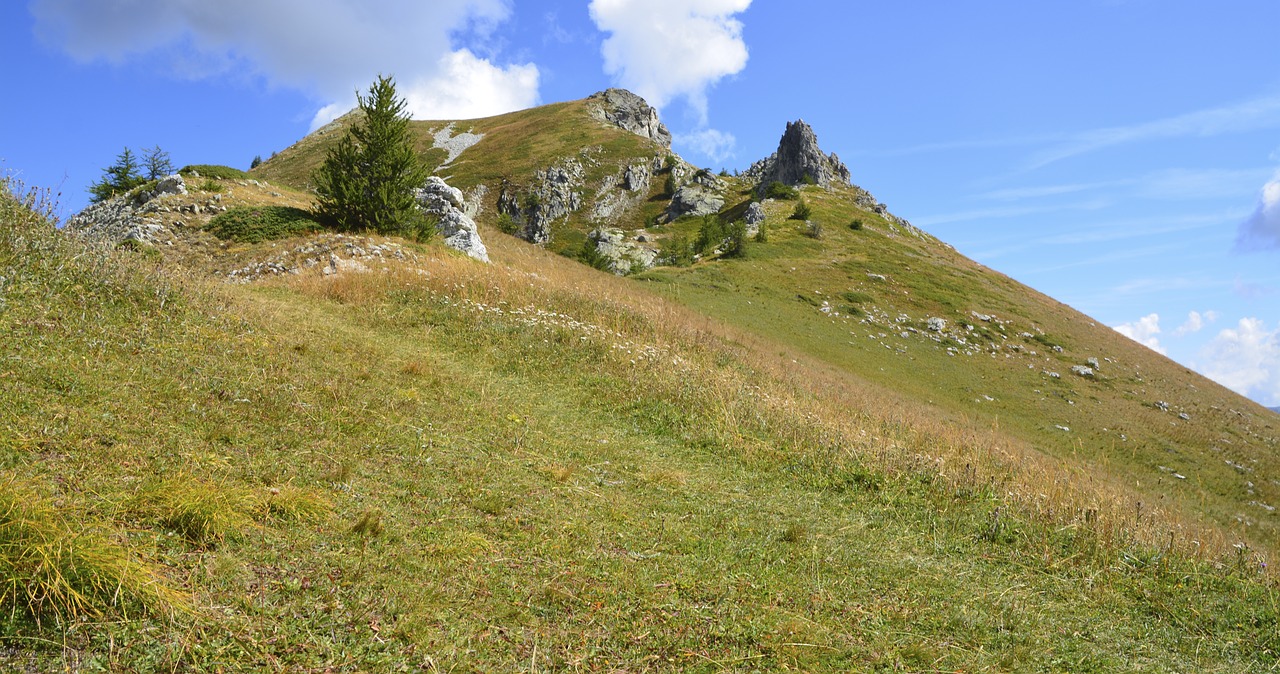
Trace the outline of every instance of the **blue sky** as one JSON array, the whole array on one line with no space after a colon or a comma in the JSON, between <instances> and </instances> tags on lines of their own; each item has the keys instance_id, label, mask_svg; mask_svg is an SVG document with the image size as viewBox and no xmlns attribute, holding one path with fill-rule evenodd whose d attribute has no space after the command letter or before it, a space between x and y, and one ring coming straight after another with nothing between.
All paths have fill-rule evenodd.
<instances>
[{"instance_id":1,"label":"blue sky","mask_svg":"<svg viewBox=\"0 0 1280 674\"><path fill-rule=\"evenodd\" d=\"M682 155L698 165L739 170L773 151L786 121L803 117L852 170L854 180L908 219L973 257L1267 405L1280 405L1280 39L1280 3L1268 0L1210 3L1174 0L786 2L754 0L224 0L19 0L0 4L0 81L7 93L0 111L0 166L30 185L58 188L67 211L84 206L87 186L124 146L166 148L176 163L218 163L246 167L255 155L268 156L349 107L377 73L392 73L420 118L475 117L588 95L609 86L626 86L658 105Z\"/></svg>"}]
</instances>

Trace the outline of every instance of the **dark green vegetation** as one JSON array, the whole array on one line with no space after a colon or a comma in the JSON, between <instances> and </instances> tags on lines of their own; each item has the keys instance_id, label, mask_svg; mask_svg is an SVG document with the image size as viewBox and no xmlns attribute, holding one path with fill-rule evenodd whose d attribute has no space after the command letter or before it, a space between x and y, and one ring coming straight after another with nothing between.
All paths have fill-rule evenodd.
<instances>
[{"instance_id":1,"label":"dark green vegetation","mask_svg":"<svg viewBox=\"0 0 1280 674\"><path fill-rule=\"evenodd\" d=\"M195 275L194 252L171 274L167 259L88 247L56 232L36 208L0 197L0 328L7 340L0 371L0 563L3 574L0 669L111 671L1204 671L1264 672L1280 664L1280 587L1261 563L1276 547L1273 521L1251 502L1274 503L1276 417L894 221L857 207L858 190L800 187L812 222L829 225L820 239L787 217L794 204L766 202L766 241L744 241L745 259L692 257L701 229L720 219L687 218L653 229L680 264L620 279L499 234L482 221L493 266L428 246L375 272L303 273L246 285L215 284ZM583 121L573 102L467 123L490 134L449 169L473 178L505 166L516 184L586 137L617 159L654 156L642 141ZM755 188L727 178L726 213L739 211ZM319 155L332 129L279 155ZM266 190L235 185L225 199L265 198ZM270 254L273 242L236 244L237 255ZM475 153L499 133L511 155ZM1091 356L1101 363L1092 379L1069 372ZM633 214L638 225L653 213L647 202Z\"/></svg>"},{"instance_id":2,"label":"dark green vegetation","mask_svg":"<svg viewBox=\"0 0 1280 674\"><path fill-rule=\"evenodd\" d=\"M198 165L187 165L179 170L180 174L186 176L198 176L202 178L209 178L233 180L244 180L253 177L244 171L230 167L222 165L196 164Z\"/></svg>"},{"instance_id":3,"label":"dark green vegetation","mask_svg":"<svg viewBox=\"0 0 1280 674\"><path fill-rule=\"evenodd\" d=\"M173 166L167 152L157 146L145 150L140 160L128 147L124 148L114 163L105 169L100 180L89 187L92 202L100 202L115 196L126 193L135 188L173 173Z\"/></svg>"},{"instance_id":4,"label":"dark green vegetation","mask_svg":"<svg viewBox=\"0 0 1280 674\"><path fill-rule=\"evenodd\" d=\"M367 96L358 96L360 117L331 149L314 175L318 205L317 216L342 231L370 230L384 234L399 234L418 241L428 238L434 229L417 208L412 190L422 185L427 175L415 153L410 135L406 101L397 97L394 82L391 77L380 77L370 88Z\"/></svg>"},{"instance_id":5,"label":"dark green vegetation","mask_svg":"<svg viewBox=\"0 0 1280 674\"><path fill-rule=\"evenodd\" d=\"M212 218L205 229L221 239L247 243L256 243L269 240L286 238L318 231L322 228L314 219L314 215L310 212L289 206L237 206Z\"/></svg>"}]
</instances>

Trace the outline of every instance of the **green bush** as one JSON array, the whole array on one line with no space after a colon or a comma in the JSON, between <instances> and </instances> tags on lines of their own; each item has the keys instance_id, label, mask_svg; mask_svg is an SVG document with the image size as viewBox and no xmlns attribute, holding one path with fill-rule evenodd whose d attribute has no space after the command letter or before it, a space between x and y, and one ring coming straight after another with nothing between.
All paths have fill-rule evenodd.
<instances>
[{"instance_id":1,"label":"green bush","mask_svg":"<svg viewBox=\"0 0 1280 674\"><path fill-rule=\"evenodd\" d=\"M817 239L823 238L824 234L824 230L821 224L815 221L806 221L804 231L804 235L810 238Z\"/></svg>"},{"instance_id":2,"label":"green bush","mask_svg":"<svg viewBox=\"0 0 1280 674\"><path fill-rule=\"evenodd\" d=\"M179 174L186 176L197 174L201 177L206 178L216 178L242 180L250 179L252 177L242 170L222 165L213 165L198 164L185 166L178 171Z\"/></svg>"},{"instance_id":3,"label":"green bush","mask_svg":"<svg viewBox=\"0 0 1280 674\"><path fill-rule=\"evenodd\" d=\"M799 192L793 187L785 184L779 181L773 181L768 185L764 191L764 197L769 199L792 200L799 198Z\"/></svg>"},{"instance_id":4,"label":"green bush","mask_svg":"<svg viewBox=\"0 0 1280 674\"><path fill-rule=\"evenodd\" d=\"M694 252L685 233L677 232L665 238L658 258L664 264L680 267L686 267L692 265Z\"/></svg>"},{"instance_id":5,"label":"green bush","mask_svg":"<svg viewBox=\"0 0 1280 674\"><path fill-rule=\"evenodd\" d=\"M754 238L755 242L760 243L766 243L768 240L767 226L765 222L760 222Z\"/></svg>"},{"instance_id":6,"label":"green bush","mask_svg":"<svg viewBox=\"0 0 1280 674\"><path fill-rule=\"evenodd\" d=\"M855 219L851 221L848 228L854 231L859 231L863 229L864 225L863 221L859 218L855 218Z\"/></svg>"},{"instance_id":7,"label":"green bush","mask_svg":"<svg viewBox=\"0 0 1280 674\"><path fill-rule=\"evenodd\" d=\"M289 237L318 231L322 228L313 218L312 214L304 210L286 206L236 206L214 217L205 229L221 239L250 243Z\"/></svg>"},{"instance_id":8,"label":"green bush","mask_svg":"<svg viewBox=\"0 0 1280 674\"><path fill-rule=\"evenodd\" d=\"M811 207L801 199L796 205L789 217L791 219L805 221L803 220L808 220L811 215L812 211Z\"/></svg>"},{"instance_id":9,"label":"green bush","mask_svg":"<svg viewBox=\"0 0 1280 674\"><path fill-rule=\"evenodd\" d=\"M497 228L504 233L510 235L515 235L519 230L519 225L510 213L503 212L498 217L496 224Z\"/></svg>"}]
</instances>

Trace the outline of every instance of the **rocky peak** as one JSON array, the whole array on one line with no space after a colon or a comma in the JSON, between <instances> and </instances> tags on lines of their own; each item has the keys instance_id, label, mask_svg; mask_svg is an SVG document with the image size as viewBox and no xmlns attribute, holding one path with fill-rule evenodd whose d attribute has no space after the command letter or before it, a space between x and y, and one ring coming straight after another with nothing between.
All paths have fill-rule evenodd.
<instances>
[{"instance_id":1,"label":"rocky peak","mask_svg":"<svg viewBox=\"0 0 1280 674\"><path fill-rule=\"evenodd\" d=\"M813 130L803 119L792 122L788 122L777 151L769 157L757 162L748 170L747 175L755 179L763 186L775 181L790 185L798 185L811 181L823 187L829 187L833 184L850 184L850 171L839 159L835 153L824 155Z\"/></svg>"},{"instance_id":2,"label":"rocky peak","mask_svg":"<svg viewBox=\"0 0 1280 674\"><path fill-rule=\"evenodd\" d=\"M595 118L654 141L669 149L672 139L670 132L660 120L657 111L638 95L623 89L611 88L592 95L587 99L589 112Z\"/></svg>"}]
</instances>

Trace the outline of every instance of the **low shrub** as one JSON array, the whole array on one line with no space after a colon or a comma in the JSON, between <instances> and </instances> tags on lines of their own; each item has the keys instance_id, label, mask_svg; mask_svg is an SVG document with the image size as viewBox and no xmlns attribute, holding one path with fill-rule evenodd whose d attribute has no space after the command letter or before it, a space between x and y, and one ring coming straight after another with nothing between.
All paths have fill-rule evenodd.
<instances>
[{"instance_id":1,"label":"low shrub","mask_svg":"<svg viewBox=\"0 0 1280 674\"><path fill-rule=\"evenodd\" d=\"M184 176L197 175L201 177L210 178L233 179L242 180L251 179L250 175L244 171L232 167L221 165L215 165L198 164L194 165L186 165L177 172Z\"/></svg>"},{"instance_id":2,"label":"low shrub","mask_svg":"<svg viewBox=\"0 0 1280 674\"><path fill-rule=\"evenodd\" d=\"M288 206L236 206L214 217L205 228L220 239L249 243L285 238L318 231L322 228L308 211Z\"/></svg>"},{"instance_id":3,"label":"low shrub","mask_svg":"<svg viewBox=\"0 0 1280 674\"><path fill-rule=\"evenodd\" d=\"M811 215L812 211L811 207L801 199L799 200L789 218L796 220L808 220Z\"/></svg>"},{"instance_id":4,"label":"low shrub","mask_svg":"<svg viewBox=\"0 0 1280 674\"><path fill-rule=\"evenodd\" d=\"M785 184L779 181L772 181L764 190L763 197L770 199L793 200L799 198L799 192L793 187Z\"/></svg>"}]
</instances>

